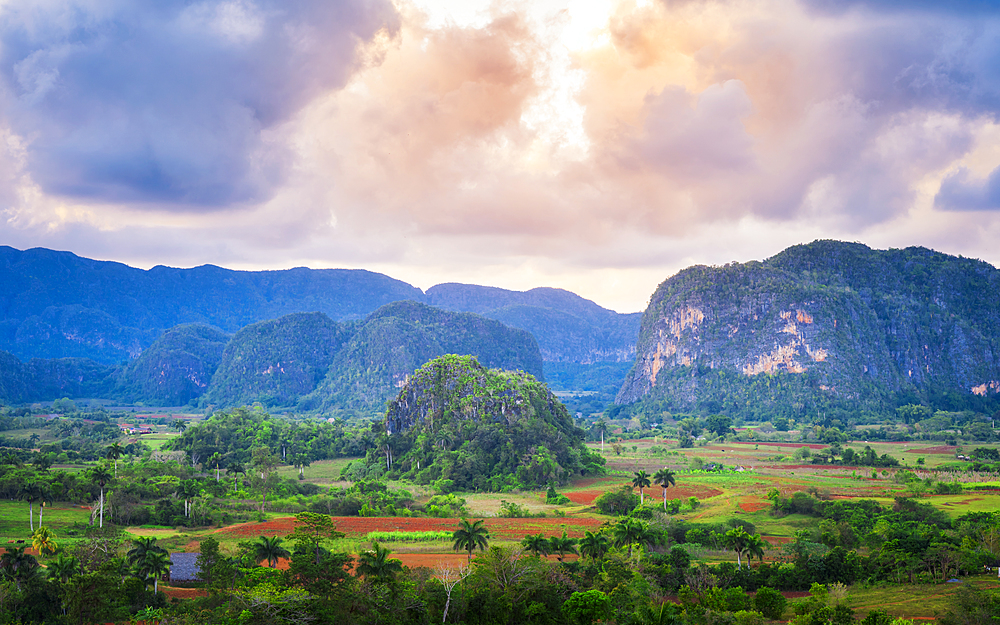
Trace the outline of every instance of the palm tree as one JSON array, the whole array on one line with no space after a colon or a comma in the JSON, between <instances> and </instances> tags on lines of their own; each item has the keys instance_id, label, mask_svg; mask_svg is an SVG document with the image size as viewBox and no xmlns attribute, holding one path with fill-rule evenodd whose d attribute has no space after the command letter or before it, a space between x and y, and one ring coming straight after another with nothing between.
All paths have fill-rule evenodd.
<instances>
[{"instance_id":1,"label":"palm tree","mask_svg":"<svg viewBox=\"0 0 1000 625\"><path fill-rule=\"evenodd\" d=\"M237 490L238 484L237 478L235 476L241 473L245 478L246 474L246 470L243 464L237 461L234 461L229 464L227 468L227 474L234 476L234 492Z\"/></svg>"},{"instance_id":2,"label":"palm tree","mask_svg":"<svg viewBox=\"0 0 1000 625\"><path fill-rule=\"evenodd\" d=\"M209 459L208 464L210 466L214 465L216 469L216 477L218 483L220 480L220 465L222 461L222 456L216 451Z\"/></svg>"},{"instance_id":3,"label":"palm tree","mask_svg":"<svg viewBox=\"0 0 1000 625\"><path fill-rule=\"evenodd\" d=\"M747 550L751 540L751 536L744 530L742 525L729 529L724 536L724 544L731 549L736 552L738 560L738 568L741 568L741 554Z\"/></svg>"},{"instance_id":4,"label":"palm tree","mask_svg":"<svg viewBox=\"0 0 1000 625\"><path fill-rule=\"evenodd\" d=\"M169 555L165 550L151 551L146 552L143 558L137 565L137 575L147 583L150 578L154 583L154 593L158 592L158 580L165 575L168 574L171 567L171 560Z\"/></svg>"},{"instance_id":5,"label":"palm tree","mask_svg":"<svg viewBox=\"0 0 1000 625\"><path fill-rule=\"evenodd\" d=\"M7 579L13 581L19 590L25 582L29 581L38 575L39 564L35 557L25 552L26 547L7 547L4 554L0 556L0 579Z\"/></svg>"},{"instance_id":6,"label":"palm tree","mask_svg":"<svg viewBox=\"0 0 1000 625\"><path fill-rule=\"evenodd\" d=\"M37 482L38 489L39 501L40 505L39 512L39 526L42 526L44 506L46 501L52 502L53 492L49 483L43 482Z\"/></svg>"},{"instance_id":7,"label":"palm tree","mask_svg":"<svg viewBox=\"0 0 1000 625\"><path fill-rule=\"evenodd\" d=\"M634 473L635 476L631 482L632 486L638 488L640 491L640 506L643 502L643 498L644 488L651 485L650 476L643 470Z\"/></svg>"},{"instance_id":8,"label":"palm tree","mask_svg":"<svg viewBox=\"0 0 1000 625\"><path fill-rule=\"evenodd\" d=\"M601 445L602 455L604 452L604 439L605 435L608 431L608 422L602 417L596 421L594 425L594 429L600 432L601 436Z\"/></svg>"},{"instance_id":9,"label":"palm tree","mask_svg":"<svg viewBox=\"0 0 1000 625\"><path fill-rule=\"evenodd\" d=\"M32 546L42 555L52 555L59 548L55 540L58 536L48 528L40 525L38 529L33 532L32 537Z\"/></svg>"},{"instance_id":10,"label":"palm tree","mask_svg":"<svg viewBox=\"0 0 1000 625\"><path fill-rule=\"evenodd\" d=\"M558 554L558 559L561 563L566 553L578 554L576 547L577 539L568 537L566 531L564 530L561 537L553 537L549 540L552 551Z\"/></svg>"},{"instance_id":11,"label":"palm tree","mask_svg":"<svg viewBox=\"0 0 1000 625\"><path fill-rule=\"evenodd\" d=\"M645 543L649 541L649 533L647 525L639 520L631 517L621 519L612 529L615 545L620 547L627 545L629 549L629 556L631 557L633 553L633 545L637 543Z\"/></svg>"},{"instance_id":12,"label":"palm tree","mask_svg":"<svg viewBox=\"0 0 1000 625\"><path fill-rule=\"evenodd\" d=\"M148 553L158 552L167 553L165 549L156 545L156 538L150 537L140 537L132 540L132 547L126 554L126 558L130 565L137 566L143 561Z\"/></svg>"},{"instance_id":13,"label":"palm tree","mask_svg":"<svg viewBox=\"0 0 1000 625\"><path fill-rule=\"evenodd\" d=\"M746 551L748 558L748 567L749 565L749 559L755 556L762 561L764 556L764 551L768 544L761 536L760 534L752 534L747 542Z\"/></svg>"},{"instance_id":14,"label":"palm tree","mask_svg":"<svg viewBox=\"0 0 1000 625\"><path fill-rule=\"evenodd\" d=\"M550 542L541 532L536 535L528 535L523 538L521 543L524 548L536 555L546 556L550 551Z\"/></svg>"},{"instance_id":15,"label":"palm tree","mask_svg":"<svg viewBox=\"0 0 1000 625\"><path fill-rule=\"evenodd\" d=\"M291 554L288 550L281 546L282 540L280 537L273 537L261 536L257 543L254 544L254 558L257 563L266 560L271 568L276 568L279 558L289 558Z\"/></svg>"},{"instance_id":16,"label":"palm tree","mask_svg":"<svg viewBox=\"0 0 1000 625\"><path fill-rule=\"evenodd\" d=\"M378 542L373 542L373 549L360 553L358 559L357 574L381 582L389 582L394 580L396 574L402 572L403 566L401 560L389 558L390 550L381 546Z\"/></svg>"},{"instance_id":17,"label":"palm tree","mask_svg":"<svg viewBox=\"0 0 1000 625\"><path fill-rule=\"evenodd\" d=\"M172 428L177 430L182 435L187 427L187 422L182 419L178 418L173 421L171 425Z\"/></svg>"},{"instance_id":18,"label":"palm tree","mask_svg":"<svg viewBox=\"0 0 1000 625\"><path fill-rule=\"evenodd\" d=\"M56 579L64 583L77 574L82 572L82 568L75 557L60 554L54 562L50 562L47 569L49 579Z\"/></svg>"},{"instance_id":19,"label":"palm tree","mask_svg":"<svg viewBox=\"0 0 1000 625\"><path fill-rule=\"evenodd\" d=\"M481 519L471 523L466 519L460 519L459 528L453 532L453 537L454 541L453 548L455 550L465 549L468 553L468 560L471 564L471 556L473 551L478 547L482 552L487 548L490 535L485 525L485 521Z\"/></svg>"},{"instance_id":20,"label":"palm tree","mask_svg":"<svg viewBox=\"0 0 1000 625\"><path fill-rule=\"evenodd\" d=\"M607 552L609 544L608 539L603 533L594 533L590 531L585 531L585 535L580 541L580 552L585 556L596 560L601 558Z\"/></svg>"},{"instance_id":21,"label":"palm tree","mask_svg":"<svg viewBox=\"0 0 1000 625\"><path fill-rule=\"evenodd\" d=\"M664 468L656 472L653 477L653 481L663 489L663 499L664 511L666 512L667 501L666 497L667 489L670 485L675 485L675 473L669 469L665 467Z\"/></svg>"},{"instance_id":22,"label":"palm tree","mask_svg":"<svg viewBox=\"0 0 1000 625\"><path fill-rule=\"evenodd\" d=\"M100 523L99 527L103 528L104 502L104 488L113 478L112 474L107 469L106 465L99 465L91 470L90 475L91 479L99 485L100 491L99 507L100 513Z\"/></svg>"},{"instance_id":23,"label":"palm tree","mask_svg":"<svg viewBox=\"0 0 1000 625\"><path fill-rule=\"evenodd\" d=\"M38 482L33 481L22 484L19 488L18 493L18 499L29 502L29 525L32 532L34 532L33 517L33 504L41 498L41 488Z\"/></svg>"},{"instance_id":24,"label":"palm tree","mask_svg":"<svg viewBox=\"0 0 1000 625\"><path fill-rule=\"evenodd\" d=\"M124 450L118 442L115 442L106 449L105 458L114 461L114 477L117 478L117 460L124 454Z\"/></svg>"}]
</instances>

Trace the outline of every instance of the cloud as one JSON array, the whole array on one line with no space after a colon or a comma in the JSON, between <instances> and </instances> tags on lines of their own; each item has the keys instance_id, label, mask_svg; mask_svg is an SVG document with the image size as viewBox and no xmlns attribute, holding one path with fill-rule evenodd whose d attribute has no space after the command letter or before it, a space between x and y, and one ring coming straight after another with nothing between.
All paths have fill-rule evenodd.
<instances>
[{"instance_id":1,"label":"cloud","mask_svg":"<svg viewBox=\"0 0 1000 625\"><path fill-rule=\"evenodd\" d=\"M47 193L90 200L154 204L162 208L198 210L266 199L285 178L291 157L283 143L268 135L318 95L342 86L358 64L357 47L383 29L396 30L399 18L388 0L312 0L290 3L273 0L187 1L165 0L154 3L14 0L0 6L0 117L28 143L27 169Z\"/></svg>"},{"instance_id":2,"label":"cloud","mask_svg":"<svg viewBox=\"0 0 1000 625\"><path fill-rule=\"evenodd\" d=\"M939 191L935 198L935 205L945 210L964 211L989 210L1000 211L1000 168L995 169L984 179L975 179L967 167L960 167L957 171L944 178Z\"/></svg>"}]
</instances>

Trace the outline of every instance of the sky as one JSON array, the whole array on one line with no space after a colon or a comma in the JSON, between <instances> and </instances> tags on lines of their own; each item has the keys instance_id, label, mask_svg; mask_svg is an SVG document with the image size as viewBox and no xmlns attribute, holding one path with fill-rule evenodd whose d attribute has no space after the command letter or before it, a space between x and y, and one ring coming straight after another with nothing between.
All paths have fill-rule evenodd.
<instances>
[{"instance_id":1,"label":"sky","mask_svg":"<svg viewBox=\"0 0 1000 625\"><path fill-rule=\"evenodd\" d=\"M858 241L879 249L917 245L1000 264L1000 3L983 1L701 0L204 0L0 0L0 244L18 248L45 247L141 267L214 264L237 269L363 267L427 288L442 282L467 282L520 290L541 286L563 287L622 313L642 310L658 284L686 266L768 258L791 245L822 239Z\"/></svg>"}]
</instances>

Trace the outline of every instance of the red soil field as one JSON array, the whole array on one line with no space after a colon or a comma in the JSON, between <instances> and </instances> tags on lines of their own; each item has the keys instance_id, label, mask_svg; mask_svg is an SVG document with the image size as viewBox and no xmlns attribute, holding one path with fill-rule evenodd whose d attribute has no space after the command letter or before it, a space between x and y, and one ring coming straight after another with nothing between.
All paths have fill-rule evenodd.
<instances>
[{"instance_id":1,"label":"red soil field","mask_svg":"<svg viewBox=\"0 0 1000 625\"><path fill-rule=\"evenodd\" d=\"M693 495L701 500L722 494L722 491L706 487L670 487L667 493L667 499L674 499L679 498L685 500ZM612 488L590 489L563 493L574 503L585 505L593 504L596 498ZM646 490L646 496L662 500L662 489L651 487Z\"/></svg>"},{"instance_id":2,"label":"red soil field","mask_svg":"<svg viewBox=\"0 0 1000 625\"><path fill-rule=\"evenodd\" d=\"M749 445L771 446L797 448L803 447L807 447L811 449L822 449L827 447L827 445L821 444L793 443L765 442L756 441L752 442L733 441L725 444L726 446ZM717 448L725 448L723 447L714 447Z\"/></svg>"},{"instance_id":3,"label":"red soil field","mask_svg":"<svg viewBox=\"0 0 1000 625\"><path fill-rule=\"evenodd\" d=\"M758 497L744 498L740 503L739 506L743 511L750 512L756 512L771 506L770 502L763 500Z\"/></svg>"},{"instance_id":4,"label":"red soil field","mask_svg":"<svg viewBox=\"0 0 1000 625\"><path fill-rule=\"evenodd\" d=\"M485 518L487 528L494 539L519 539L528 534L560 535L564 525L569 537L582 537L585 531L598 529L603 521L596 519L570 518ZM373 531L452 531L457 528L459 519L453 518L360 517L332 517L337 529L352 537L361 537ZM294 531L295 517L284 517L261 523L249 523L230 526L216 531L250 538L261 536L284 536Z\"/></svg>"},{"instance_id":5,"label":"red soil field","mask_svg":"<svg viewBox=\"0 0 1000 625\"><path fill-rule=\"evenodd\" d=\"M950 455L955 453L957 447L944 445L942 446L936 446L918 449L907 450L903 453L926 454L946 454Z\"/></svg>"},{"instance_id":6,"label":"red soil field","mask_svg":"<svg viewBox=\"0 0 1000 625\"><path fill-rule=\"evenodd\" d=\"M172 598L185 599L197 597L204 597L208 594L206 590L193 588L177 588L161 585L160 586L160 590L165 593L168 598Z\"/></svg>"}]
</instances>

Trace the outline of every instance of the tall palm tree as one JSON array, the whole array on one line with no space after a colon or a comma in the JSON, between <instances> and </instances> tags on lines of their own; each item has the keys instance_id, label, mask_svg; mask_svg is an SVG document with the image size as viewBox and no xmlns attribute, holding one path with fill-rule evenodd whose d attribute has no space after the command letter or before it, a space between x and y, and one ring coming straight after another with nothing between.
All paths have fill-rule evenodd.
<instances>
[{"instance_id":1,"label":"tall palm tree","mask_svg":"<svg viewBox=\"0 0 1000 625\"><path fill-rule=\"evenodd\" d=\"M117 460L124 455L124 449L117 441L106 448L105 457L106 458L114 461L114 476L117 480Z\"/></svg>"},{"instance_id":2,"label":"tall palm tree","mask_svg":"<svg viewBox=\"0 0 1000 625\"><path fill-rule=\"evenodd\" d=\"M762 538L760 534L752 534L748 539L746 547L746 552L748 556L748 567L749 565L749 560L755 556L762 561L764 556L764 550L768 547L768 543Z\"/></svg>"},{"instance_id":3,"label":"tall palm tree","mask_svg":"<svg viewBox=\"0 0 1000 625\"><path fill-rule=\"evenodd\" d=\"M521 543L524 548L536 555L546 556L550 551L550 541L541 532L536 535L528 535L523 538Z\"/></svg>"},{"instance_id":4,"label":"tall palm tree","mask_svg":"<svg viewBox=\"0 0 1000 625\"><path fill-rule=\"evenodd\" d=\"M55 540L58 536L48 528L40 525L38 529L33 532L32 537L32 547L36 549L41 555L52 555L59 548Z\"/></svg>"},{"instance_id":5,"label":"tall palm tree","mask_svg":"<svg viewBox=\"0 0 1000 625\"><path fill-rule=\"evenodd\" d=\"M665 513L667 508L666 499L667 488L672 485L675 485L675 473L669 469L665 467L664 468L656 472L653 477L653 481L663 489L663 503Z\"/></svg>"},{"instance_id":6,"label":"tall palm tree","mask_svg":"<svg viewBox=\"0 0 1000 625\"><path fill-rule=\"evenodd\" d=\"M216 470L216 478L217 482L220 481L221 475L220 476L221 471L220 466L222 462L222 456L219 452L214 452L210 457L206 463L209 467L214 466Z\"/></svg>"},{"instance_id":7,"label":"tall palm tree","mask_svg":"<svg viewBox=\"0 0 1000 625\"><path fill-rule=\"evenodd\" d=\"M596 560L601 558L608 551L609 543L607 536L600 532L596 533L589 531L585 531L585 535L580 541L580 552L585 556Z\"/></svg>"},{"instance_id":8,"label":"tall palm tree","mask_svg":"<svg viewBox=\"0 0 1000 625\"><path fill-rule=\"evenodd\" d=\"M47 501L51 503L52 502L53 494L52 488L48 482L37 482L40 507L39 508L39 527L42 527L44 506Z\"/></svg>"},{"instance_id":9,"label":"tall palm tree","mask_svg":"<svg viewBox=\"0 0 1000 625\"><path fill-rule=\"evenodd\" d=\"M551 537L549 540L551 550L558 554L558 559L561 563L566 553L578 554L576 547L577 539L568 537L566 531L564 530L561 537Z\"/></svg>"},{"instance_id":10,"label":"tall palm tree","mask_svg":"<svg viewBox=\"0 0 1000 625\"><path fill-rule=\"evenodd\" d=\"M478 547L482 552L487 548L490 535L485 525L485 521L481 519L474 522L470 522L464 518L460 520L459 528L453 532L453 538L454 542L453 547L455 551L462 549L468 551L468 560L471 564L471 556L473 551Z\"/></svg>"},{"instance_id":11,"label":"tall palm tree","mask_svg":"<svg viewBox=\"0 0 1000 625\"><path fill-rule=\"evenodd\" d=\"M98 484L100 489L99 509L100 511L100 523L99 527L103 528L104 504L104 488L113 478L112 474L105 465L99 465L90 470L91 480Z\"/></svg>"},{"instance_id":12,"label":"tall palm tree","mask_svg":"<svg viewBox=\"0 0 1000 625\"><path fill-rule=\"evenodd\" d=\"M266 560L271 568L276 568L279 558L289 558L291 555L289 551L281 546L282 540L280 537L273 537L261 536L256 544L254 544L254 558L257 563Z\"/></svg>"},{"instance_id":13,"label":"tall palm tree","mask_svg":"<svg viewBox=\"0 0 1000 625\"><path fill-rule=\"evenodd\" d=\"M180 418L176 418L171 425L172 428L177 430L182 435L187 427L187 422Z\"/></svg>"},{"instance_id":14,"label":"tall palm tree","mask_svg":"<svg viewBox=\"0 0 1000 625\"><path fill-rule=\"evenodd\" d=\"M640 505L642 505L643 501L644 488L651 485L650 476L643 470L634 473L634 477L631 482L632 486L638 488L640 491Z\"/></svg>"},{"instance_id":15,"label":"tall palm tree","mask_svg":"<svg viewBox=\"0 0 1000 625\"><path fill-rule=\"evenodd\" d=\"M33 517L33 508L34 502L38 501L41 497L41 488L39 483L35 481L31 481L23 484L19 487L18 494L18 499L29 502L29 525L32 532L34 532Z\"/></svg>"},{"instance_id":16,"label":"tall palm tree","mask_svg":"<svg viewBox=\"0 0 1000 625\"><path fill-rule=\"evenodd\" d=\"M621 519L613 528L612 531L615 545L620 547L627 545L629 550L629 556L631 557L633 553L633 546L638 543L648 543L650 538L648 526L640 520L630 517Z\"/></svg>"},{"instance_id":17,"label":"tall palm tree","mask_svg":"<svg viewBox=\"0 0 1000 625\"><path fill-rule=\"evenodd\" d=\"M389 558L390 550L381 546L378 542L373 542L373 549L360 553L358 559L357 574L381 582L389 582L394 580L396 574L402 572L403 566L401 560Z\"/></svg>"}]
</instances>

